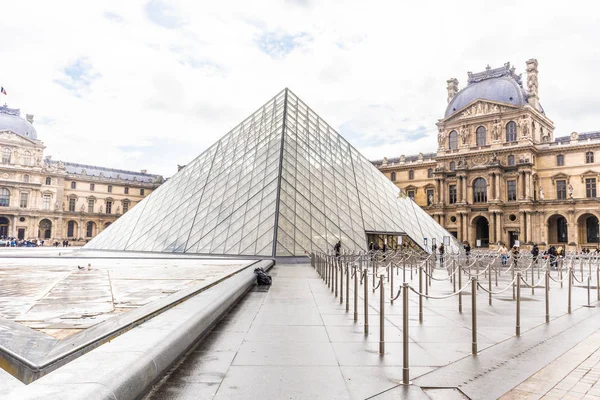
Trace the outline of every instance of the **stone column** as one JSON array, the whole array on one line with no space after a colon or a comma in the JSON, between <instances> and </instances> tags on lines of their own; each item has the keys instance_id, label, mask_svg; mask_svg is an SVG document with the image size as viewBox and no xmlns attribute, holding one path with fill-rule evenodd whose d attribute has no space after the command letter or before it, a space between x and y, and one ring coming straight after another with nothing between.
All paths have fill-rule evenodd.
<instances>
[{"instance_id":1,"label":"stone column","mask_svg":"<svg viewBox=\"0 0 600 400\"><path fill-rule=\"evenodd\" d=\"M496 240L495 235L496 237L495 225L496 213L494 212L492 212L488 215L490 215L490 227L489 231L490 235L490 241L495 244L496 242Z\"/></svg>"},{"instance_id":2,"label":"stone column","mask_svg":"<svg viewBox=\"0 0 600 400\"><path fill-rule=\"evenodd\" d=\"M464 241L463 234L463 215L464 214L460 213L458 215L458 231L457 229L458 238L460 241Z\"/></svg>"},{"instance_id":3,"label":"stone column","mask_svg":"<svg viewBox=\"0 0 600 400\"><path fill-rule=\"evenodd\" d=\"M526 215L526 222L527 240L528 242L532 242L532 228L531 224L532 220L531 216L531 212L527 212Z\"/></svg>"},{"instance_id":4,"label":"stone column","mask_svg":"<svg viewBox=\"0 0 600 400\"><path fill-rule=\"evenodd\" d=\"M521 176L521 172L518 172L517 177L517 182L516 186L517 194L517 200L522 199L522 184L521 186L522 181Z\"/></svg>"},{"instance_id":5,"label":"stone column","mask_svg":"<svg viewBox=\"0 0 600 400\"><path fill-rule=\"evenodd\" d=\"M523 243L525 243L527 240L526 234L525 219L526 219L524 210L519 212L520 216L520 231L519 240Z\"/></svg>"},{"instance_id":6,"label":"stone column","mask_svg":"<svg viewBox=\"0 0 600 400\"><path fill-rule=\"evenodd\" d=\"M443 204L446 202L445 197L445 184L444 180L441 179L439 180L440 184L440 196L439 194L440 199L440 203Z\"/></svg>"},{"instance_id":7,"label":"stone column","mask_svg":"<svg viewBox=\"0 0 600 400\"><path fill-rule=\"evenodd\" d=\"M440 222L441 220L440 225L443 227L445 227L445 214L441 214L440 217Z\"/></svg>"},{"instance_id":8,"label":"stone column","mask_svg":"<svg viewBox=\"0 0 600 400\"><path fill-rule=\"evenodd\" d=\"M496 181L495 179L496 187L496 197L495 199L499 201L500 199L500 178L501 178L500 174L496 174Z\"/></svg>"},{"instance_id":9,"label":"stone column","mask_svg":"<svg viewBox=\"0 0 600 400\"><path fill-rule=\"evenodd\" d=\"M469 231L469 225L468 214L465 213L464 216L464 222L463 226L464 234L464 240L468 241L470 244Z\"/></svg>"},{"instance_id":10,"label":"stone column","mask_svg":"<svg viewBox=\"0 0 600 400\"><path fill-rule=\"evenodd\" d=\"M440 179L437 179L435 180L436 184L436 195L437 201L435 202L440 203L441 201L441 188Z\"/></svg>"},{"instance_id":11,"label":"stone column","mask_svg":"<svg viewBox=\"0 0 600 400\"><path fill-rule=\"evenodd\" d=\"M526 199L530 199L531 195L530 188L530 182L531 176L530 171L526 171L524 172L525 190L525 197Z\"/></svg>"},{"instance_id":12,"label":"stone column","mask_svg":"<svg viewBox=\"0 0 600 400\"><path fill-rule=\"evenodd\" d=\"M458 203L462 203L462 177L458 175L456 183L457 195L457 201Z\"/></svg>"},{"instance_id":13,"label":"stone column","mask_svg":"<svg viewBox=\"0 0 600 400\"><path fill-rule=\"evenodd\" d=\"M496 224L496 241L504 241L502 235L502 213L496 213L496 219L497 217Z\"/></svg>"}]
</instances>

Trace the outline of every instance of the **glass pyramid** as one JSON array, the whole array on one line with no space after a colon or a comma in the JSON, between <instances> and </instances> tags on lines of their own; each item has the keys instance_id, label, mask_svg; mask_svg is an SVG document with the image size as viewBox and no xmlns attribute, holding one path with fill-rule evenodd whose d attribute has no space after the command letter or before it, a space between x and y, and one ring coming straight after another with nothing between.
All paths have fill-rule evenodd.
<instances>
[{"instance_id":1,"label":"glass pyramid","mask_svg":"<svg viewBox=\"0 0 600 400\"><path fill-rule=\"evenodd\" d=\"M404 194L352 146L293 93L286 88L222 138L86 245L89 249L191 253L219 255L298 256L314 251L329 252L339 239L346 250L364 250L367 246L366 232L403 233L424 248L424 238L436 238L438 245L446 235L451 238L451 250L458 251L460 245L452 236Z\"/></svg>"}]
</instances>

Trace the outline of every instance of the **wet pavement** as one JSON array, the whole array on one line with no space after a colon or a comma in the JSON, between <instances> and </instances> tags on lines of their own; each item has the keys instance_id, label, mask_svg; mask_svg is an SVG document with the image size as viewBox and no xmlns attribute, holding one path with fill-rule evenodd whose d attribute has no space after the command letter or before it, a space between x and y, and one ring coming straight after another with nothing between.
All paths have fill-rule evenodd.
<instances>
[{"instance_id":1,"label":"wet pavement","mask_svg":"<svg viewBox=\"0 0 600 400\"><path fill-rule=\"evenodd\" d=\"M225 276L247 265L247 261L184 258L170 258L150 259L148 255L138 258L132 253L123 258L122 254L103 252L83 252L78 249L46 248L3 249L0 254L0 318L16 322L59 339L64 339L117 315L140 307L202 282ZM83 253L87 258L80 258Z\"/></svg>"},{"instance_id":2,"label":"wet pavement","mask_svg":"<svg viewBox=\"0 0 600 400\"><path fill-rule=\"evenodd\" d=\"M560 340L561 334L580 322L599 317L596 309L582 308L588 298L584 286L575 287L573 293L573 318L567 315L567 288L553 283L550 292L550 325L545 324L544 289L522 288L521 317L521 338L515 338L515 303L510 290L493 297L493 306L488 305L488 295L480 289L477 296L478 358L472 356L471 294L467 289L463 294L463 313L458 312L458 297L424 300L423 323L418 321L418 296L411 292L409 298L410 379L421 383L407 387L398 386L402 378L402 303L398 300L393 306L389 301L389 285L386 289L384 311L385 355L378 354L379 338L379 292L369 291L369 334L365 336L361 287L357 323L353 319L353 291L350 290L350 313L345 307L309 265L277 265L271 272L274 278L274 285L267 292L251 291L216 327L211 334L183 359L146 398L146 400L171 399L344 399L387 398L438 399L465 398L458 385L474 380L475 375L482 376L477 360L490 363L488 379L481 377L476 388L470 391L470 397L483 399L499 397L490 393L503 394L541 368L533 359L521 372L504 370L502 366L510 361L518 364L530 348L543 353L551 362L573 346L567 341L555 346L550 339ZM434 281L429 292L437 296L450 295L453 290L451 283ZM495 291L505 287L510 277L501 277ZM443 278L445 271L436 271L436 278ZM579 329L580 335L589 335L585 329ZM553 350L543 349L546 342ZM579 340L576 335L567 334L574 340ZM396 277L396 286L402 278ZM487 392L486 386L494 389Z\"/></svg>"}]
</instances>

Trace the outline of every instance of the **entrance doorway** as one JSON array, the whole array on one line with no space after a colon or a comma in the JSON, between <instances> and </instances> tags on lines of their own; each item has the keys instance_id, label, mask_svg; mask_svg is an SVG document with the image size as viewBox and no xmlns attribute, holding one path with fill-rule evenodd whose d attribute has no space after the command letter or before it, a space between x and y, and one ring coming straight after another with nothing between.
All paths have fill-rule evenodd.
<instances>
[{"instance_id":1,"label":"entrance doorway","mask_svg":"<svg viewBox=\"0 0 600 400\"><path fill-rule=\"evenodd\" d=\"M0 217L0 237L4 237L8 236L9 228L9 222L8 218L4 217Z\"/></svg>"},{"instance_id":2,"label":"entrance doorway","mask_svg":"<svg viewBox=\"0 0 600 400\"><path fill-rule=\"evenodd\" d=\"M512 248L519 239L519 233L516 231L509 231L509 248Z\"/></svg>"},{"instance_id":3,"label":"entrance doorway","mask_svg":"<svg viewBox=\"0 0 600 400\"><path fill-rule=\"evenodd\" d=\"M50 239L52 234L52 222L48 219L44 219L40 221L39 228L38 237L40 237L44 239Z\"/></svg>"},{"instance_id":4,"label":"entrance doorway","mask_svg":"<svg viewBox=\"0 0 600 400\"><path fill-rule=\"evenodd\" d=\"M25 228L18 228L18 239L20 240L24 240L25 238Z\"/></svg>"},{"instance_id":5,"label":"entrance doorway","mask_svg":"<svg viewBox=\"0 0 600 400\"><path fill-rule=\"evenodd\" d=\"M489 222L485 217L481 216L475 220L476 240L480 243L480 247L489 247ZM475 243L476 247L478 242L477 242Z\"/></svg>"},{"instance_id":6,"label":"entrance doorway","mask_svg":"<svg viewBox=\"0 0 600 400\"><path fill-rule=\"evenodd\" d=\"M376 249L383 250L385 245L385 250L393 250L398 249L399 245L403 243L403 239L407 238L406 236L401 239L398 239L402 234L386 233L367 232L367 249L372 242Z\"/></svg>"}]
</instances>

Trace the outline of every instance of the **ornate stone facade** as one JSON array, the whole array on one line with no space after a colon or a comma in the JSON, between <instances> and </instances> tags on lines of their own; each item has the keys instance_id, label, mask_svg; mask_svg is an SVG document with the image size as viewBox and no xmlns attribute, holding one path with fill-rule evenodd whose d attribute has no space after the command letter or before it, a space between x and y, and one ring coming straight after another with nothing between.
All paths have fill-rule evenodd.
<instances>
[{"instance_id":1,"label":"ornate stone facade","mask_svg":"<svg viewBox=\"0 0 600 400\"><path fill-rule=\"evenodd\" d=\"M45 147L42 141L37 139L37 133L33 125L33 115L27 115L27 119L21 118L19 110L0 106L0 226L0 237L6 236L24 239L41 239L49 242L66 239L83 241L89 240L142 200L164 181L159 175L113 169L53 160L43 155Z\"/></svg>"},{"instance_id":2,"label":"ornate stone facade","mask_svg":"<svg viewBox=\"0 0 600 400\"><path fill-rule=\"evenodd\" d=\"M448 80L449 103L444 118L438 121L438 151L421 161L411 156L386 159L386 163L375 161L375 165L460 240L470 242L472 246L495 247L499 241L512 246L517 240L524 249L537 242L543 248L551 244L560 245L571 251L597 247L600 215L600 190L597 186L600 175L600 131L554 138L554 126L539 103L538 86L538 61L534 59L527 61L527 90L523 88L521 78L508 63L502 67L469 74L468 86L456 93L449 89L459 85Z\"/></svg>"}]
</instances>

